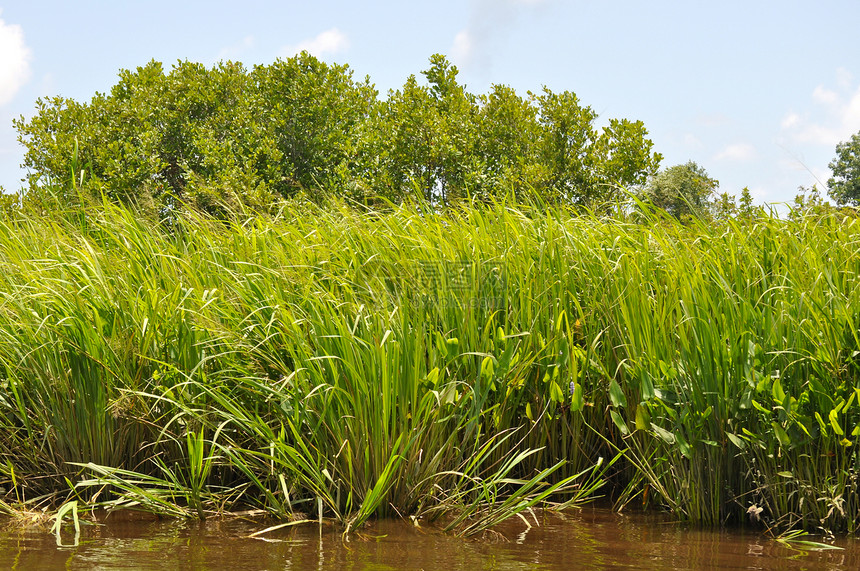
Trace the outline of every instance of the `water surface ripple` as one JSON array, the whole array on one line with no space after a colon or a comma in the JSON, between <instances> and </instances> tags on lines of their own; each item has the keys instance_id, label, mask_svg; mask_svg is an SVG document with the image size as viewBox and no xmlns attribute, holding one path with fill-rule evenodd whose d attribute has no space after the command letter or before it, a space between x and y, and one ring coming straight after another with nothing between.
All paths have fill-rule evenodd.
<instances>
[{"instance_id":1,"label":"water surface ripple","mask_svg":"<svg viewBox=\"0 0 860 571\"><path fill-rule=\"evenodd\" d=\"M808 551L793 549L766 538L756 531L732 530L713 531L685 528L661 517L632 514L619 515L603 508L587 508L563 515L537 515L540 525L528 528L518 519L481 538L464 540L426 526L419 529L400 521L375 521L343 542L340 529L330 525L296 527L267 534L264 540L247 536L269 524L237 519L210 520L205 522L145 521L110 516L103 524L83 527L78 547L57 546L56 538L42 529L8 527L0 533L0 569L35 570L63 569L78 570L287 570L336 569L340 570L465 569L473 570L610 569L674 569L815 570L860 569L860 543L849 538L834 541L844 550ZM75 536L68 526L62 535L63 543L72 543Z\"/></svg>"}]
</instances>

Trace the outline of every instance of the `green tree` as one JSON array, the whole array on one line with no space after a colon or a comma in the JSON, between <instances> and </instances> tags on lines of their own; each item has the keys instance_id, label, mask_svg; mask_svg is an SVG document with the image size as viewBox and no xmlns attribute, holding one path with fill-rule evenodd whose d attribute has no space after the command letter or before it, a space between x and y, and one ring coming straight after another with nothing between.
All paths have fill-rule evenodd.
<instances>
[{"instance_id":1,"label":"green tree","mask_svg":"<svg viewBox=\"0 0 860 571\"><path fill-rule=\"evenodd\" d=\"M16 194L10 194L6 193L4 187L0 184L0 217L9 217L20 208L20 195Z\"/></svg>"},{"instance_id":2,"label":"green tree","mask_svg":"<svg viewBox=\"0 0 860 571\"><path fill-rule=\"evenodd\" d=\"M580 105L579 99L574 93L567 91L557 94L545 87L543 93L536 98L539 109L539 119L541 130L538 146L538 157L545 174L545 179L537 181L545 188L541 189L543 196L560 201L566 201L583 204L594 198L598 190L594 174L594 156L591 149L598 134L594 126L597 115L591 107Z\"/></svg>"},{"instance_id":3,"label":"green tree","mask_svg":"<svg viewBox=\"0 0 860 571\"><path fill-rule=\"evenodd\" d=\"M852 136L850 141L839 143L836 148L836 158L828 165L834 175L827 182L829 196L840 205L850 204L856 206L860 206L860 131Z\"/></svg>"},{"instance_id":4,"label":"green tree","mask_svg":"<svg viewBox=\"0 0 860 571\"><path fill-rule=\"evenodd\" d=\"M33 191L48 188L70 202L90 194L148 206L163 214L188 205L217 214L237 203L263 209L274 200L301 194L312 198L335 195L366 201L383 198L397 203L416 194L433 203L446 203L461 199L488 199L511 193L533 193L545 200L593 206L618 199L620 189L640 185L656 172L660 162L642 122L615 118L598 128L596 113L571 92L518 95L508 86L495 86L487 96L472 95L458 80L458 69L439 53L431 57L422 82L413 75L383 102L368 78L357 82L348 66L326 64L304 52L292 58L247 70L239 63L224 62L210 68L197 63L179 61L167 72L159 62L120 72L118 83L106 94L97 93L85 103L63 98L38 99L34 117L15 120L19 141L26 147L24 166L29 169L28 188Z\"/></svg>"},{"instance_id":5,"label":"green tree","mask_svg":"<svg viewBox=\"0 0 860 571\"><path fill-rule=\"evenodd\" d=\"M425 200L446 202L466 195L466 183L474 153L477 107L475 98L457 81L458 69L443 56L435 53L430 59L430 68L422 72L429 85L421 85L413 74L409 77L402 89L390 92L386 105L379 119L379 143L382 160L379 182L386 190L386 194L398 200L410 195L416 188Z\"/></svg>"},{"instance_id":6,"label":"green tree","mask_svg":"<svg viewBox=\"0 0 860 571\"><path fill-rule=\"evenodd\" d=\"M825 217L837 212L837 209L823 199L817 185L813 185L810 187L799 186L798 191L790 208L789 217L794 220L797 220L809 217Z\"/></svg>"},{"instance_id":7,"label":"green tree","mask_svg":"<svg viewBox=\"0 0 860 571\"><path fill-rule=\"evenodd\" d=\"M245 71L239 64L221 64L210 71L197 63L179 62L167 76L159 62L153 61L135 71L120 71L120 80L107 95L98 93L86 104L59 97L37 100L37 114L27 122L23 117L15 122L19 139L26 147L24 166L30 170L29 187L35 189L45 185L63 185L72 178L84 181L85 189L127 202L155 199L162 208L171 207L175 200L194 200L194 188L187 188L194 180L210 179L214 172L229 168L235 160L226 160L222 151L217 159L212 156L218 147L215 143L220 138L227 145L224 134L236 132L235 123L247 114L243 99L247 86ZM67 192L72 194L78 189L65 185ZM86 170L86 177L80 176L79 168Z\"/></svg>"},{"instance_id":8,"label":"green tree","mask_svg":"<svg viewBox=\"0 0 860 571\"><path fill-rule=\"evenodd\" d=\"M597 156L596 184L604 190L598 196L605 201L614 201L620 199L619 191L639 187L647 182L648 178L656 174L663 157L658 153L652 151L653 143L647 137L648 133L642 121L632 121L625 119L610 119L608 126L603 129L595 143L595 152Z\"/></svg>"},{"instance_id":9,"label":"green tree","mask_svg":"<svg viewBox=\"0 0 860 571\"><path fill-rule=\"evenodd\" d=\"M241 64L225 62L208 69L199 63L179 62L166 74L160 62L153 61L135 71L121 70L119 81L107 95L98 93L86 104L59 97L37 100L37 112L29 121L22 117L15 121L19 140L26 148L24 166L30 170L29 188L62 185L76 175L72 162L86 166L85 189L125 202L153 201L162 212L183 203L216 212L223 203L238 202L262 208L278 197L289 197L300 191L344 189L353 172L362 170L355 143L357 134L377 103L376 92L367 80L355 83L348 67L325 64L306 53L247 71ZM66 187L70 201L75 189Z\"/></svg>"},{"instance_id":10,"label":"green tree","mask_svg":"<svg viewBox=\"0 0 860 571\"><path fill-rule=\"evenodd\" d=\"M390 92L380 119L377 150L370 153L379 156L382 167L376 187L383 188L389 197L401 199L417 189L426 200L446 202L458 198L486 198L513 193L523 199L523 190L550 201L592 205L617 199L620 189L641 184L656 172L662 157L652 151L652 144L641 121L610 119L606 128L596 128L597 114L572 92L554 93L546 87L540 95L530 93L523 99L510 86L494 85L488 95L474 96L457 81L458 69L437 53L430 58L430 68L423 72L428 85L421 84L411 75L402 89Z\"/></svg>"},{"instance_id":11,"label":"green tree","mask_svg":"<svg viewBox=\"0 0 860 571\"><path fill-rule=\"evenodd\" d=\"M676 165L663 170L649 180L644 190L643 197L652 204L663 209L673 216L681 220L688 216L701 216L707 213L710 200L716 191L719 185L718 181L709 177L705 169L694 162L690 161L684 164Z\"/></svg>"},{"instance_id":12,"label":"green tree","mask_svg":"<svg viewBox=\"0 0 860 571\"><path fill-rule=\"evenodd\" d=\"M750 189L747 186L742 189L738 207L738 213L741 217L748 218L752 217L755 212L755 209Z\"/></svg>"},{"instance_id":13,"label":"green tree","mask_svg":"<svg viewBox=\"0 0 860 571\"><path fill-rule=\"evenodd\" d=\"M528 182L542 197L558 201L591 206L614 202L619 198L621 190L642 184L657 171L662 155L652 152L652 145L642 122L610 119L606 127L598 129L595 125L598 116L590 106L582 106L574 93L567 91L557 94L544 87L543 94L532 97L538 108L539 129L536 160L530 167L533 174Z\"/></svg>"},{"instance_id":14,"label":"green tree","mask_svg":"<svg viewBox=\"0 0 860 571\"><path fill-rule=\"evenodd\" d=\"M724 192L717 195L712 204L711 208L714 218L718 220L727 220L736 216L738 212L736 197L726 192Z\"/></svg>"},{"instance_id":15,"label":"green tree","mask_svg":"<svg viewBox=\"0 0 860 571\"><path fill-rule=\"evenodd\" d=\"M537 120L538 109L532 102L517 95L514 89L505 85L493 85L489 94L480 96L479 128L475 149L478 164L482 165L483 173L483 183L479 191L483 198L508 194L523 198L523 189L529 187L532 182L529 170L537 161L536 153L540 132L540 127Z\"/></svg>"},{"instance_id":16,"label":"green tree","mask_svg":"<svg viewBox=\"0 0 860 571\"><path fill-rule=\"evenodd\" d=\"M256 66L251 74L254 98L251 115L261 124L264 140L273 142L274 149L263 149L257 159L257 168L267 173L266 179L278 196L289 196L300 190L308 191L319 189L335 194L348 194L357 199L364 192L351 185L354 179L366 170L365 157L361 155L359 142L378 102L376 90L367 78L360 82L355 81L349 66L324 63L306 52L286 60L279 60L268 66Z\"/></svg>"}]
</instances>

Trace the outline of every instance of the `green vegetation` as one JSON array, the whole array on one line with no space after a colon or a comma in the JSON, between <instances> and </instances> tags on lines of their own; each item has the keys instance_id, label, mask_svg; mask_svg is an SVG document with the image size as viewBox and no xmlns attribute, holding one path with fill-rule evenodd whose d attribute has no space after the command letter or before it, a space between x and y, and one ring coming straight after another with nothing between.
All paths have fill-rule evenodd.
<instances>
[{"instance_id":1,"label":"green vegetation","mask_svg":"<svg viewBox=\"0 0 860 571\"><path fill-rule=\"evenodd\" d=\"M225 221L185 212L166 226L151 225L141 212L107 203L66 208L45 202L40 209L15 211L0 224L0 473L8 504L77 501L195 518L249 504L279 517L315 520L320 512L353 527L375 514L440 518L460 533L473 533L542 501L577 502L590 498L604 480L621 505L660 506L692 521L714 524L747 520L751 508L773 527L855 532L860 521L857 466L860 430L860 227L856 218L837 216L783 220L761 216L686 227L671 217L640 213L632 220L575 214L562 208L463 206L436 213L425 205L381 211L288 202L275 216L231 214Z\"/></svg>"},{"instance_id":2,"label":"green vegetation","mask_svg":"<svg viewBox=\"0 0 860 571\"><path fill-rule=\"evenodd\" d=\"M848 141L839 143L836 148L836 158L828 165L834 175L829 179L827 184L830 196L840 205L849 204L856 206L860 205L860 131Z\"/></svg>"},{"instance_id":3,"label":"green vegetation","mask_svg":"<svg viewBox=\"0 0 860 571\"><path fill-rule=\"evenodd\" d=\"M667 168L652 177L643 191L643 199L680 220L708 215L710 207L715 206L715 211L730 214L734 208L734 199L726 194L720 196L716 202L711 202L720 183L714 179L710 178L704 168L691 161L687 163Z\"/></svg>"},{"instance_id":4,"label":"green vegetation","mask_svg":"<svg viewBox=\"0 0 860 571\"><path fill-rule=\"evenodd\" d=\"M356 81L348 66L326 64L306 53L247 71L241 64L226 62L209 69L198 63L178 62L168 73L155 61L134 71L124 70L112 90L83 103L60 97L38 100L34 117L15 120L20 142L26 147L27 190L41 190L65 183L71 175L86 192L169 215L185 204L214 214L243 205L265 211L278 200L302 195L318 201L329 195L371 205L420 198L434 204L469 198L484 200L518 194L519 198L597 206L617 200L623 188L640 184L657 171L660 161L641 121L610 119L598 129L596 113L570 92L555 93L546 88L521 98L511 87L496 85L487 95L474 95L457 81L458 70L441 55L433 56L421 82L413 76L382 100L369 80Z\"/></svg>"},{"instance_id":5,"label":"green vegetation","mask_svg":"<svg viewBox=\"0 0 860 571\"><path fill-rule=\"evenodd\" d=\"M424 85L413 77L382 101L369 80L355 81L348 67L322 63L306 53L268 66L178 64L166 75L158 62L121 75L114 89L83 104L63 98L40 100L33 119L15 121L31 172L26 189L0 203L0 485L6 490L0 510L64 504L55 521L93 507L142 509L165 515L198 518L248 505L294 523L330 517L352 530L370 517L391 515L438 520L457 533L474 534L540 504L564 507L587 501L602 489L623 506L662 507L687 520L713 525L755 519L774 529L857 533L860 522L860 228L855 211L827 206L814 187L803 192L786 220L753 207L751 193L714 195L718 184L694 161L662 170L642 123L614 119L597 129L597 115L571 92L519 95L504 85L476 97L457 81L457 71L443 56L432 56ZM852 201L849 187L837 183L840 203ZM852 149L837 148L844 164ZM850 179L848 166L834 174Z\"/></svg>"}]
</instances>

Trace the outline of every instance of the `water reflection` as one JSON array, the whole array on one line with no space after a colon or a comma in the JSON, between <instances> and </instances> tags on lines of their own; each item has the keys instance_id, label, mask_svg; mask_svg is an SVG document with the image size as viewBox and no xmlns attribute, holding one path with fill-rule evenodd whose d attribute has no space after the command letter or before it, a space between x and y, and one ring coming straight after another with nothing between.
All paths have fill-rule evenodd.
<instances>
[{"instance_id":1,"label":"water reflection","mask_svg":"<svg viewBox=\"0 0 860 571\"><path fill-rule=\"evenodd\" d=\"M375 522L343 542L340 528L308 526L282 529L254 539L247 536L269 524L231 519L204 522L108 520L105 525L84 526L78 547L57 547L55 537L45 530L11 528L0 532L0 568L24 570L39 569L151 570L172 569L216 570L401 569L485 569L489 570L548 569L860 569L860 545L846 538L837 542L845 550L810 552L794 550L752 532L690 530L658 517L636 514L620 515L601 508L589 508L560 516L544 514L527 525L518 518L479 540L461 540L429 527L416 528L410 524L394 521Z\"/></svg>"}]
</instances>

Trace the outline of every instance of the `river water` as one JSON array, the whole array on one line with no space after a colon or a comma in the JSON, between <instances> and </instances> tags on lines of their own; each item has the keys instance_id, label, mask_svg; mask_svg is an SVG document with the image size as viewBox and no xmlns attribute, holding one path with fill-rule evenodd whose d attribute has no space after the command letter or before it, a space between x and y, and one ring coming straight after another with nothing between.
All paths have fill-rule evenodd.
<instances>
[{"instance_id":1,"label":"river water","mask_svg":"<svg viewBox=\"0 0 860 571\"><path fill-rule=\"evenodd\" d=\"M748 569L775 570L860 569L860 540L842 539L830 542L844 549L813 551L790 548L751 530L710 531L684 527L660 517L637 514L619 515L605 508L585 508L562 515L536 514L539 524L529 528L517 518L478 539L461 539L426 526L418 528L401 521L373 522L344 542L340 529L332 525L303 525L268 533L256 538L247 537L271 523L233 518L199 522L165 521L109 516L102 525L84 525L77 546L58 546L56 537L43 528L8 525L0 533L0 569L33 570L67 569L76 570L310 570L314 569L373 570L429 569L508 570L573 569ZM68 525L60 536L61 544L74 544L74 531Z\"/></svg>"}]
</instances>

